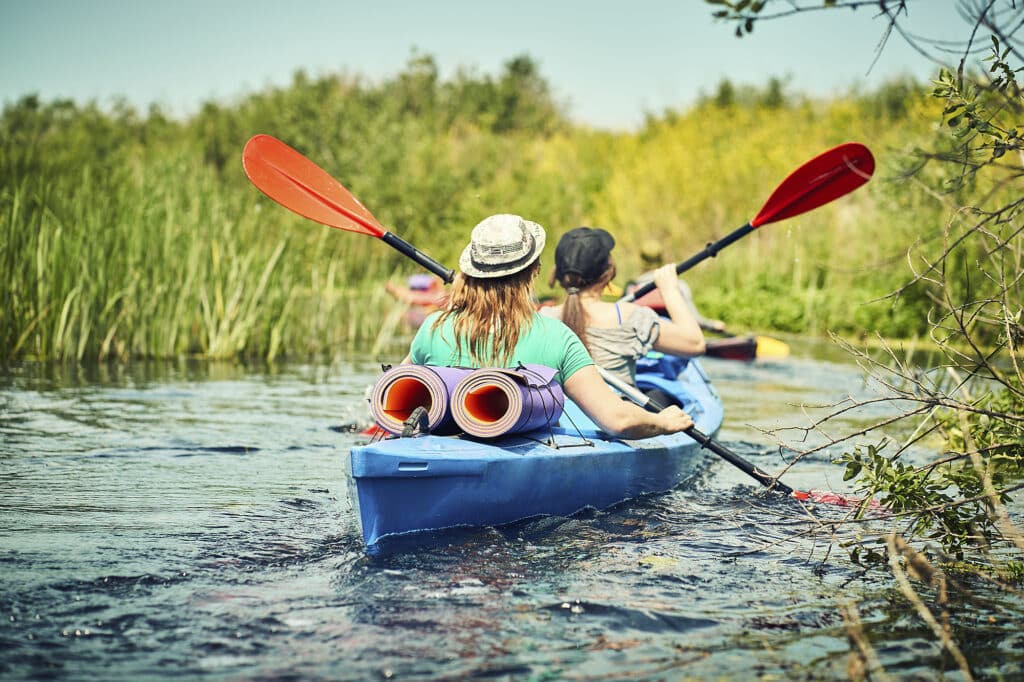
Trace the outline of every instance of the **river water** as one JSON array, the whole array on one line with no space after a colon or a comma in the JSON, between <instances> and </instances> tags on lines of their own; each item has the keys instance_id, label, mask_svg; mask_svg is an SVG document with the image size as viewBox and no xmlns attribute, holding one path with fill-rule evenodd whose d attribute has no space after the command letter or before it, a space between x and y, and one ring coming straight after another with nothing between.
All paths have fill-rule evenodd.
<instances>
[{"instance_id":1,"label":"river water","mask_svg":"<svg viewBox=\"0 0 1024 682\"><path fill-rule=\"evenodd\" d=\"M380 370L369 358L346 358L327 364L266 367L189 363L154 363L61 370L31 365L8 368L0 379L0 680L119 680L176 678L206 680L396 680L846 679L850 645L840 608L854 602L881 664L893 679L963 678L884 573L864 573L820 533L804 509L791 500L766 495L742 473L715 458L691 484L602 511L429 536L378 558L365 555L343 474L348 448L364 439L347 427L367 423L365 392ZM726 403L722 441L766 470L779 471L786 461L762 429L806 421L799 403L825 403L870 392L855 364L823 345L795 344L792 358L771 363L703 362ZM1021 614L1020 600L982 585L971 585L971 602L953 610L954 633L980 679L1020 679L1024 634L1008 613ZM833 451L802 460L785 475L790 487L845 490ZM824 519L839 519L846 510L818 506L813 512Z\"/></svg>"}]
</instances>

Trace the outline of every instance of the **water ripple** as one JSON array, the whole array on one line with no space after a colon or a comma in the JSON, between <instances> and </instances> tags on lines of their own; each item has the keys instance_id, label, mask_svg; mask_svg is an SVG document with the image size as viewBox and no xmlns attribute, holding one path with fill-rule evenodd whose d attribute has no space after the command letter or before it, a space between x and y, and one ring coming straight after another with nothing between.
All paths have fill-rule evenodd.
<instances>
[{"instance_id":1,"label":"water ripple","mask_svg":"<svg viewBox=\"0 0 1024 682\"><path fill-rule=\"evenodd\" d=\"M852 530L817 539L808 531L841 519L849 510L803 506L765 491L743 473L714 458L688 484L666 494L643 497L600 511L526 521L500 528L462 529L400 539L380 557L364 554L342 464L366 417L365 390L380 369L373 362L260 369L191 363L57 370L28 366L12 369L0 384L0 674L6 680L128 680L173 677L202 680L723 679L844 679L850 646L838 605L857 601L866 631L890 675L924 679L949 666L933 637L880 576L862 573L836 545ZM770 443L761 431L794 415L793 403L834 400L839 383L845 393L867 391L851 366L798 357L790 364L709 363L729 413L721 437L731 448L768 471L781 471L790 455ZM1013 679L1023 660L1019 599L970 582L973 609L951 609L951 624L983 677ZM792 487L821 488L842 479L825 452L799 462L784 475Z\"/></svg>"}]
</instances>

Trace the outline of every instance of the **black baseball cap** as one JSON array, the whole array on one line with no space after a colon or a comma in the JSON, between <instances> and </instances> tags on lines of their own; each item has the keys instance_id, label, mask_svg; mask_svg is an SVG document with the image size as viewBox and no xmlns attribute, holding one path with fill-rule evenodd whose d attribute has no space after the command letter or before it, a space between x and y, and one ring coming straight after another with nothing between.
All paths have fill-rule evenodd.
<instances>
[{"instance_id":1,"label":"black baseball cap","mask_svg":"<svg viewBox=\"0 0 1024 682\"><path fill-rule=\"evenodd\" d=\"M559 277L569 273L574 273L580 276L584 284L595 283L607 269L611 251L615 244L614 238L605 230L600 228L578 227L564 234L561 238L555 250L555 266Z\"/></svg>"}]
</instances>

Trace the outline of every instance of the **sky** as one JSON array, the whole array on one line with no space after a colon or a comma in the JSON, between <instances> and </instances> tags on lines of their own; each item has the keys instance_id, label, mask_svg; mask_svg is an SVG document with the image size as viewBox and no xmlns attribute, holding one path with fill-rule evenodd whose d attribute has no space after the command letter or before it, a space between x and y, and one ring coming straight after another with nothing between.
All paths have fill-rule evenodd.
<instances>
[{"instance_id":1,"label":"sky","mask_svg":"<svg viewBox=\"0 0 1024 682\"><path fill-rule=\"evenodd\" d=\"M700 0L515 0L500 3L483 0L72 0L0 0L0 100L5 106L33 92L46 100L65 98L108 106L119 96L144 111L154 102L174 116L188 116L208 99L227 104L265 87L287 85L298 68L312 75L347 71L375 82L400 72L413 54L433 55L444 78L462 67L497 76L505 62L521 54L530 55L574 121L602 128L629 129L642 124L646 113L690 106L703 94L712 94L721 80L761 87L773 76L787 81L786 92L825 97L857 86L870 88L902 74L926 81L935 75L935 65L894 36L876 60L876 50L886 25L870 8L808 12L777 21L761 21L750 36L735 39L732 26L711 18L713 8ZM970 29L956 11L956 0L920 0L912 5L908 24L919 36L962 40Z\"/></svg>"}]
</instances>

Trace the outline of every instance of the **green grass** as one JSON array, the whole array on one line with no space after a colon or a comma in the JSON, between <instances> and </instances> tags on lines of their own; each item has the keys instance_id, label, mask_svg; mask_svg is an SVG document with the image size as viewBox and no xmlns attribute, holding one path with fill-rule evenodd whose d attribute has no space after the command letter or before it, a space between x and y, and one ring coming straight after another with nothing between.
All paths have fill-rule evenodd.
<instances>
[{"instance_id":1,"label":"green grass","mask_svg":"<svg viewBox=\"0 0 1024 682\"><path fill-rule=\"evenodd\" d=\"M876 331L910 338L924 333L929 302L923 293L909 292L898 300L875 302L909 278L905 252L916 239L939 246L948 211L943 199L900 177L903 152L930 139L938 112L918 104L920 90L906 92L907 105L890 114L878 111L871 94L815 103L796 99L782 107L700 105L687 112L670 112L635 134L613 134L576 127L561 119L537 128L518 128L485 112L447 111L444 98L408 106L407 80L366 87L327 78L253 96L232 108L209 107L189 122L172 123L155 112L144 118L129 110L109 113L28 99L5 110L0 122L0 287L0 345L5 359L85 360L180 356L278 358L356 351L386 353L397 315L381 284L413 272L415 267L378 240L305 221L266 199L246 181L238 158L247 137L267 131L296 146L352 190L381 222L437 259L452 266L474 223L493 212L518 212L547 226L551 246L543 259L546 273L559 235L578 225L604 226L616 235L620 282L640 272L639 245L650 238L663 242L667 259L682 260L750 219L785 176L803 161L839 142L857 139L874 150L879 170L865 188L813 212L763 228L687 274L703 312L742 330L855 334Z\"/></svg>"}]
</instances>

